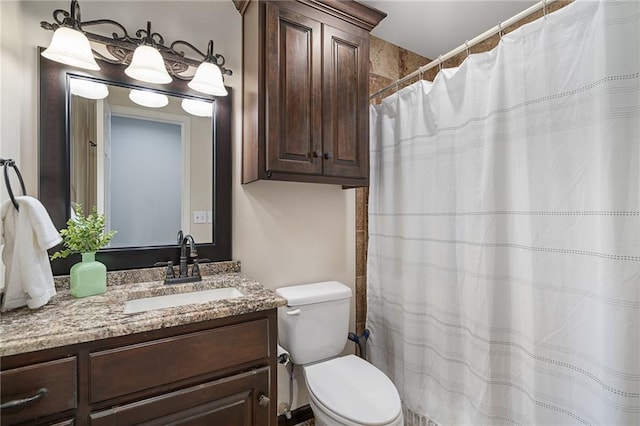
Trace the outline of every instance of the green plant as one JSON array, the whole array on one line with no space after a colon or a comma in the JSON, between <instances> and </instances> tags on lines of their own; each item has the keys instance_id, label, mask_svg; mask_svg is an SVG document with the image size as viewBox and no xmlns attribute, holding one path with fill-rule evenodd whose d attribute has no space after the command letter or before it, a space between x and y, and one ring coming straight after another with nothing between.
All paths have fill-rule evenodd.
<instances>
[{"instance_id":1,"label":"green plant","mask_svg":"<svg viewBox=\"0 0 640 426\"><path fill-rule=\"evenodd\" d=\"M63 239L64 249L56 252L51 256L51 260L59 258L66 258L69 254L95 252L107 245L116 233L116 231L111 231L105 234L104 231L105 219L104 215L97 213L97 208L94 206L91 214L85 217L81 204L77 204L75 211L75 218L70 218L67 222L67 228L59 231Z\"/></svg>"}]
</instances>

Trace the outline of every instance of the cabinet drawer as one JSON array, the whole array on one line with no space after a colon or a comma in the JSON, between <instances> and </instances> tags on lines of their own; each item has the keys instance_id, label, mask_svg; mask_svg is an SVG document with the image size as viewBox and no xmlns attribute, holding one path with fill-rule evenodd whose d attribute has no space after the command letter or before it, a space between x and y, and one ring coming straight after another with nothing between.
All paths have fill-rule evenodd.
<instances>
[{"instance_id":1,"label":"cabinet drawer","mask_svg":"<svg viewBox=\"0 0 640 426\"><path fill-rule=\"evenodd\" d=\"M269 355L269 328L267 319L254 321L178 336L153 341L90 354L90 399L92 403L109 399L211 373L238 365L266 359Z\"/></svg>"},{"instance_id":2,"label":"cabinet drawer","mask_svg":"<svg viewBox=\"0 0 640 426\"><path fill-rule=\"evenodd\" d=\"M36 364L0 372L1 390L1 400L3 405L14 401L30 399L36 397L30 402L25 401L14 408L4 408L1 412L2 425L7 425L25 421L72 409L77 406L76 387L76 358L74 357ZM42 397L38 397L40 389L47 389L41 393Z\"/></svg>"},{"instance_id":3,"label":"cabinet drawer","mask_svg":"<svg viewBox=\"0 0 640 426\"><path fill-rule=\"evenodd\" d=\"M90 426L117 426L137 424L155 425L182 424L225 425L244 426L269 424L269 411L268 404L260 405L261 396L269 397L269 367L263 368L195 386L155 397L90 414Z\"/></svg>"}]
</instances>

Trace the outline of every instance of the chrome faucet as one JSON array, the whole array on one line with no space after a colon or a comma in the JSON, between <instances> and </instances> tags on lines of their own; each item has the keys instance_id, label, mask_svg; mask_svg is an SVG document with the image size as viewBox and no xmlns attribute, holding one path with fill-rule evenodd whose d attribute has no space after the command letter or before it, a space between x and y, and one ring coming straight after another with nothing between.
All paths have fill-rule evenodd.
<instances>
[{"instance_id":1,"label":"chrome faucet","mask_svg":"<svg viewBox=\"0 0 640 426\"><path fill-rule=\"evenodd\" d=\"M179 264L179 278L188 277L187 254L187 246L188 244L189 252L188 257L193 258L197 258L198 255L196 247L194 238L189 234L185 236L184 235L182 230L179 230L177 237L177 243L181 245Z\"/></svg>"}]
</instances>

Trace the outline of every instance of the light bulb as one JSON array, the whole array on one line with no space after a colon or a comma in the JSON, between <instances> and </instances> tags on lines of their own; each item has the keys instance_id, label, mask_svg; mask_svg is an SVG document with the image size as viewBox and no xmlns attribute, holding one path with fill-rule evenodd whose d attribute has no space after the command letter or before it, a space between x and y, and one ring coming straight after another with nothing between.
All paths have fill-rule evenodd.
<instances>
[{"instance_id":1,"label":"light bulb","mask_svg":"<svg viewBox=\"0 0 640 426\"><path fill-rule=\"evenodd\" d=\"M102 99L107 97L109 93L107 85L93 81L75 78L70 78L70 92L74 95L89 99Z\"/></svg>"},{"instance_id":2,"label":"light bulb","mask_svg":"<svg viewBox=\"0 0 640 426\"><path fill-rule=\"evenodd\" d=\"M170 102L166 95L149 91L132 89L129 94L130 100L139 105L152 108L158 108L166 106Z\"/></svg>"},{"instance_id":3,"label":"light bulb","mask_svg":"<svg viewBox=\"0 0 640 426\"><path fill-rule=\"evenodd\" d=\"M211 102L204 101L192 99L183 99L181 104L183 109L190 114L200 117L212 117L213 113L213 103Z\"/></svg>"}]
</instances>

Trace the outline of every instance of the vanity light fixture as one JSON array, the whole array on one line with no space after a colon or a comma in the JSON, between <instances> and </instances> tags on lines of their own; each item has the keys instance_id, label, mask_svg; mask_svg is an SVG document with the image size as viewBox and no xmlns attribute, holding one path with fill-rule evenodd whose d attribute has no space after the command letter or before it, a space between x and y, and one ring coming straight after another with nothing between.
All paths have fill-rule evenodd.
<instances>
[{"instance_id":1,"label":"vanity light fixture","mask_svg":"<svg viewBox=\"0 0 640 426\"><path fill-rule=\"evenodd\" d=\"M71 78L69 81L71 94L79 96L84 98L91 99L103 99L107 97L109 93L108 88L106 84L83 79L75 78Z\"/></svg>"},{"instance_id":2,"label":"vanity light fixture","mask_svg":"<svg viewBox=\"0 0 640 426\"><path fill-rule=\"evenodd\" d=\"M188 99L184 98L181 103L183 110L192 115L200 117L213 117L213 104L210 102L203 101L192 99Z\"/></svg>"},{"instance_id":3,"label":"vanity light fixture","mask_svg":"<svg viewBox=\"0 0 640 426\"><path fill-rule=\"evenodd\" d=\"M154 108L160 108L165 106L169 103L169 99L166 95L150 91L133 89L129 93L129 99L133 102L137 104L145 107Z\"/></svg>"},{"instance_id":4,"label":"vanity light fixture","mask_svg":"<svg viewBox=\"0 0 640 426\"><path fill-rule=\"evenodd\" d=\"M222 55L213 53L213 41L209 40L207 52L203 52L187 41L177 40L167 46L159 33L151 31L151 23L147 22L147 28L137 30L134 37L130 36L122 24L110 19L102 19L82 21L78 0L71 0L70 12L59 9L54 10L53 15L54 23L40 22L42 28L55 31L50 46L41 54L46 58L73 66L94 70L99 69L94 56L108 63L126 65L125 74L134 79L155 84L165 84L172 81L172 77L187 81L190 88L199 92L215 96L227 96L223 81L223 75L232 75L232 71L224 67L225 60ZM87 31L90 26L112 27L111 37ZM178 50L181 46L185 46L202 59L188 58L182 50ZM103 45L105 49L92 49L90 42Z\"/></svg>"}]
</instances>

